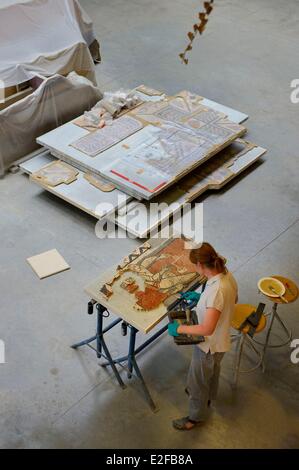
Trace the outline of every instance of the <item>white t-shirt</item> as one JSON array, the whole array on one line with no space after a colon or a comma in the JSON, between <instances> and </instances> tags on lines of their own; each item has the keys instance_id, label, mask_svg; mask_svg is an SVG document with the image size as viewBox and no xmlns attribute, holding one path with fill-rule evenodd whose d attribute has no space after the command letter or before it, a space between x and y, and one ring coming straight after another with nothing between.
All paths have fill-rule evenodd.
<instances>
[{"instance_id":1,"label":"white t-shirt","mask_svg":"<svg viewBox=\"0 0 299 470\"><path fill-rule=\"evenodd\" d=\"M225 274L219 274L209 279L206 286L205 290L202 295L196 309L198 317L199 324L203 323L207 308L214 308L221 312L220 316L213 334L210 336L205 337L205 342L201 343L198 345L204 352L213 354L217 352L226 352L230 350L231 343L230 336L230 328L235 305L238 294L238 287L235 279L232 274L229 272Z\"/></svg>"}]
</instances>

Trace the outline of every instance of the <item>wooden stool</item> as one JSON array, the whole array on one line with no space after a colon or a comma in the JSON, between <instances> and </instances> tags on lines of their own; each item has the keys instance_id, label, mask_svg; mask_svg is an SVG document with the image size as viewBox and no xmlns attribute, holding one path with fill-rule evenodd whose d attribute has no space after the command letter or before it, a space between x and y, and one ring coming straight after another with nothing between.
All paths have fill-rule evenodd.
<instances>
[{"instance_id":1,"label":"wooden stool","mask_svg":"<svg viewBox=\"0 0 299 470\"><path fill-rule=\"evenodd\" d=\"M263 361L266 353L267 348L275 348L285 346L291 342L292 338L292 333L287 327L281 319L277 312L278 304L286 304L296 301L299 295L299 291L297 285L291 280L287 278L280 276L275 275L270 277L276 279L284 284L286 290L284 296L287 302L278 297L270 297L263 293L267 299L273 303L272 311L267 315L270 315L270 320L265 343L261 343L254 339L255 343L263 346L262 357ZM277 320L286 335L286 340L279 344L269 344L269 341L273 325L275 319Z\"/></svg>"},{"instance_id":2,"label":"wooden stool","mask_svg":"<svg viewBox=\"0 0 299 470\"><path fill-rule=\"evenodd\" d=\"M236 388L238 379L239 373L247 373L252 372L261 366L264 371L263 355L257 349L254 344L253 340L248 334L250 328L248 324L244 328L240 329L245 320L254 312L256 311L256 307L252 305L246 304L239 304L235 306L235 308L231 326L239 332L235 335L232 335L232 339L238 341L236 353L236 359L235 363L234 372L233 387ZM240 370L240 368L243 350L245 343L255 352L259 359L257 364L253 367L249 369L245 370ZM266 326L266 317L263 313L255 332L257 334L264 330Z\"/></svg>"}]
</instances>

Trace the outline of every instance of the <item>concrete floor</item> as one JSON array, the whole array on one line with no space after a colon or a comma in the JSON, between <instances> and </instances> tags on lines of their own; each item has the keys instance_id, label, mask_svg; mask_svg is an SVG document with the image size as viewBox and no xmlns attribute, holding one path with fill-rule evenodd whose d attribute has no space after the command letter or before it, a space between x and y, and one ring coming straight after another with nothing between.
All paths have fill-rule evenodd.
<instances>
[{"instance_id":1,"label":"concrete floor","mask_svg":"<svg viewBox=\"0 0 299 470\"><path fill-rule=\"evenodd\" d=\"M187 402L183 390L191 351L187 348L178 349L167 335L140 357L140 364L160 411L154 415L147 406L137 383L133 381L124 392L119 389L110 373L99 368L91 350L73 351L68 346L73 342L94 332L95 318L87 316L84 285L120 259L139 243L133 240L98 240L94 233L95 220L37 188L22 174L10 175L0 182L0 223L2 240L0 254L1 316L0 338L6 342L6 364L0 367L0 446L18 448L157 448L161 447L174 448L294 448L299 447L299 365L291 364L289 347L268 351L266 371L241 376L238 392L233 394L230 386L233 352L227 354L223 365L218 404L207 424L186 435L173 431L170 420L185 414ZM261 299L256 286L259 277L276 273L291 277L299 283L298 239L299 235L299 202L298 129L299 106L290 102L290 81L298 76L299 5L297 0L289 0L288 7L280 0L219 0L204 36L195 44L188 67L181 65L177 56L185 44L185 35L196 15L199 2L194 0L108 0L80 0L93 20L102 46L103 62L97 69L100 87L108 90L145 83L169 93L187 89L250 114L248 139L270 149L263 162L224 190L205 198L205 238L227 257L240 286L240 302L257 304ZM73 267L70 271L40 282L25 261L28 256L56 247ZM299 303L280 307L281 316L292 329L295 338L299 338ZM108 336L113 354L124 352L125 342L118 330ZM279 329L275 327L273 339L278 339Z\"/></svg>"}]
</instances>

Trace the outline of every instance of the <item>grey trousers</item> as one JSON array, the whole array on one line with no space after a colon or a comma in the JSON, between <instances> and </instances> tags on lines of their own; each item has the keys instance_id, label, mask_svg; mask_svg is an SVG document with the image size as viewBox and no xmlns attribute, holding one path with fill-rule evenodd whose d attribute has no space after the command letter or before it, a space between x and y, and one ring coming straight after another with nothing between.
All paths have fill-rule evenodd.
<instances>
[{"instance_id":1,"label":"grey trousers","mask_svg":"<svg viewBox=\"0 0 299 470\"><path fill-rule=\"evenodd\" d=\"M193 421L197 422L206 420L208 416L208 401L216 399L217 395L220 371L220 364L225 353L218 353L212 354L203 352L198 346L194 346L192 359L188 375L187 384L187 390L189 394L189 418Z\"/></svg>"}]
</instances>

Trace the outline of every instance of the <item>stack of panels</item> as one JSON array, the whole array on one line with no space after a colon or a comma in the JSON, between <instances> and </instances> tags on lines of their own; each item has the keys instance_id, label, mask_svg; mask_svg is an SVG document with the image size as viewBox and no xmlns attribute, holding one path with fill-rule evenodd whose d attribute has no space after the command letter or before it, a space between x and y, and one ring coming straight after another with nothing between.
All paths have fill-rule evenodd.
<instances>
[{"instance_id":1,"label":"stack of panels","mask_svg":"<svg viewBox=\"0 0 299 470\"><path fill-rule=\"evenodd\" d=\"M225 148L237 138L245 134L247 128L229 119L227 115L203 104L203 99L198 96L194 97L187 92L182 92L177 95L157 102L144 103L132 111L114 121L112 125L92 132L74 122L68 123L61 127L38 138L37 142L49 150L56 157L82 170L94 173L110 181L119 189L139 200L150 200L157 196L206 161Z\"/></svg>"},{"instance_id":2,"label":"stack of panels","mask_svg":"<svg viewBox=\"0 0 299 470\"><path fill-rule=\"evenodd\" d=\"M262 156L266 150L240 139L247 129L239 123L249 118L245 114L185 91L171 97L162 96L154 100L140 92L140 97L146 102L116 120L110 128L91 132L74 121L68 123L38 138L37 142L45 148L45 152L33 162L28 162L22 165L23 170L31 174L39 170L48 162L60 159L78 170L77 180L69 184L63 184L53 187L33 178L41 186L70 203L98 218L106 217L135 236L142 238L189 202L195 199L209 189L219 189ZM138 208L139 201L144 201L147 211L150 212L150 201L158 204L167 203L162 211L153 218L144 217L144 223L139 223L137 228L131 224L130 219ZM113 184L117 189L111 192L100 191L85 178L86 173L102 178L104 182Z\"/></svg>"}]
</instances>

